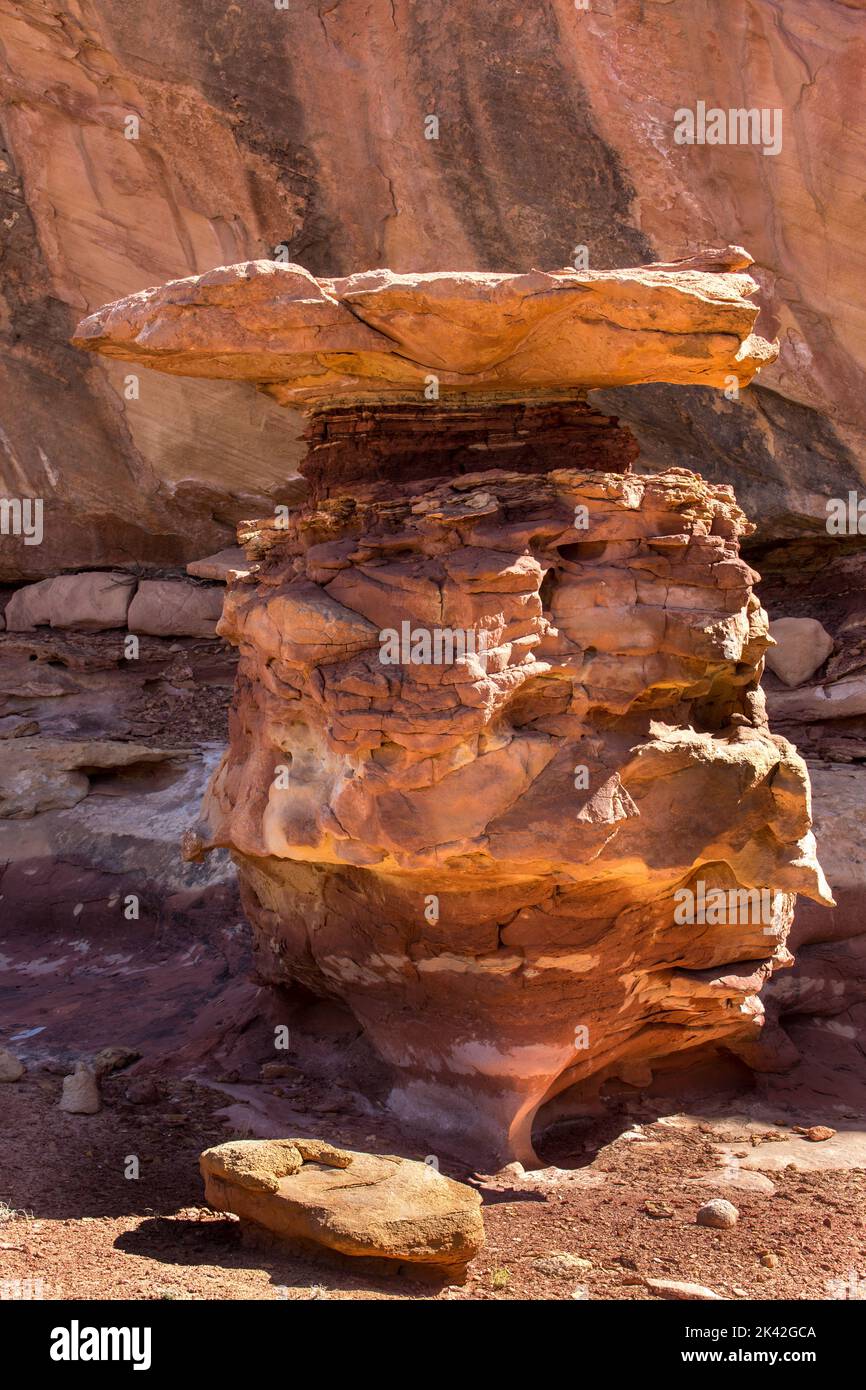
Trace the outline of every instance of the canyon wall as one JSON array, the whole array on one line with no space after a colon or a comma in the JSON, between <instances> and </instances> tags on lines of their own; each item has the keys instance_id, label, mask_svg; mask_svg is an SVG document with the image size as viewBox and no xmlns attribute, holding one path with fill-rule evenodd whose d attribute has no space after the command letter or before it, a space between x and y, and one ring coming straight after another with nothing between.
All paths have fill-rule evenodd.
<instances>
[{"instance_id":1,"label":"canyon wall","mask_svg":"<svg viewBox=\"0 0 866 1390\"><path fill-rule=\"evenodd\" d=\"M762 332L782 339L779 362L735 402L697 386L679 394L657 384L604 404L631 422L641 440L643 467L686 465L715 481L731 481L763 538L822 532L825 500L861 483L866 332L862 302L864 239L862 78L866 37L862 0L593 0L587 11L568 0L482 0L467 7L430 0L293 0L285 11L266 0L130 6L123 0L0 0L0 94L4 100L0 230L3 284L0 324L0 492L45 499L45 539L38 547L3 536L0 579L14 580L97 563L178 563L230 542L235 521L298 497L299 420L252 393L145 375L135 384L117 364L83 360L67 346L75 320L102 303L153 284L275 251L321 275L346 275L360 267L558 269L584 245L592 269L619 267L736 240L751 248L762 290ZM700 100L723 107L761 107L784 112L781 150L766 155L760 145L678 145L673 113Z\"/></svg>"},{"instance_id":2,"label":"canyon wall","mask_svg":"<svg viewBox=\"0 0 866 1390\"><path fill-rule=\"evenodd\" d=\"M300 414L239 382L194 381L76 352L69 344L77 320L109 300L232 262L276 256L327 278L388 264L398 272L468 267L553 272L586 256L593 271L678 256L708 244L745 243L755 257L764 337L780 339L779 359L734 400L704 386L649 383L595 392L592 406L627 421L642 447L637 472L689 467L713 484L731 484L757 531L743 540L766 581L759 592L769 611L821 619L835 652L794 692L765 676L771 721L812 759L820 849L839 907L801 905L792 934L799 970L782 972L762 990L771 1015L824 1015L833 1048L866 994L861 823L866 611L858 537L827 537L824 503L864 488L863 144L864 0L591 0L586 11L569 0L481 0L465 7L431 0L292 0L284 11L268 0L130 6L122 0L0 0L0 496L45 499L45 538L38 546L0 535L0 584L94 566L172 567L233 542L235 525L309 493L299 468L309 446ZM782 112L782 147L766 154L761 144L677 145L675 111L698 103ZM346 442L325 431L315 442L319 458Z\"/></svg>"}]
</instances>

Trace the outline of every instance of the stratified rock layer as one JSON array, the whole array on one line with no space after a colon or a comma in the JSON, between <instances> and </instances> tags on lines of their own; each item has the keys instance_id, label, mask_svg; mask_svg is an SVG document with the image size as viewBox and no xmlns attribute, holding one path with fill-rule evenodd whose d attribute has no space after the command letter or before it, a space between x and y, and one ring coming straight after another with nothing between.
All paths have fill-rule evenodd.
<instances>
[{"instance_id":1,"label":"stratified rock layer","mask_svg":"<svg viewBox=\"0 0 866 1390\"><path fill-rule=\"evenodd\" d=\"M15 0L4 5L0 80L5 101L0 197L4 242L0 361L5 446L0 452L0 494L46 499L45 541L37 547L5 535L0 551L4 579L41 578L59 568L192 559L231 543L231 521L268 509L248 495L285 502L298 458L297 418L235 388L165 376L143 379L139 398L129 399L120 365L81 357L67 346L75 321L107 301L220 264L284 254L320 275L346 275L362 265L433 272L444 264L521 271L573 263L577 243L585 243L590 267L628 266L741 236L757 260L768 337L779 335L782 354L755 391L732 401L702 391L643 387L630 403L646 459L655 467L674 460L733 485L766 537L824 530L825 500L864 486L866 319L861 310L866 220L862 155L866 109L859 98L866 45L864 0L787 0L783 6L746 0L623 0L582 10L571 0L498 0L495 6L426 0L347 0L325 6L302 0L281 11L272 4L104 0L74 6ZM710 106L784 112L782 150L766 157L761 143L678 144L675 112L702 99Z\"/></svg>"},{"instance_id":2,"label":"stratified rock layer","mask_svg":"<svg viewBox=\"0 0 866 1390\"><path fill-rule=\"evenodd\" d=\"M643 477L565 467L538 474L493 469L440 479L355 483L299 510L284 531L270 523L250 530L248 551L258 568L230 583L220 631L239 647L240 662L229 749L208 793L207 827L188 847L229 846L235 854L262 975L346 999L380 1052L396 1069L392 1106L424 1131L473 1155L532 1159L531 1123L539 1104L574 1083L632 1074L666 1057L712 1045L755 1050L763 1015L757 993L774 969L792 961L784 946L796 893L827 897L814 854L805 766L788 743L768 733L758 682L767 641L765 616L751 590L754 574L738 556L737 538L750 529L730 492L680 468ZM773 913L717 922L677 921L675 892L701 886L770 890ZM448 634L470 650L449 660Z\"/></svg>"}]
</instances>

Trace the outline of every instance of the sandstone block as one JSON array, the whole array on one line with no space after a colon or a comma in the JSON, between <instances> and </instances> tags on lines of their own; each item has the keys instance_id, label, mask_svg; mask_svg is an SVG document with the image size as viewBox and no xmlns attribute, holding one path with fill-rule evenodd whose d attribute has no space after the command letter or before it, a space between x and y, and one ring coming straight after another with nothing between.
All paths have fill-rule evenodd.
<instances>
[{"instance_id":1,"label":"sandstone block","mask_svg":"<svg viewBox=\"0 0 866 1390\"><path fill-rule=\"evenodd\" d=\"M276 1141L236 1141L203 1152L200 1162L207 1200L219 1210L231 1212L285 1240L325 1248L351 1257L371 1257L411 1266L435 1267L457 1275L480 1250L484 1240L480 1195L472 1189L445 1176L428 1164L393 1156L378 1156L337 1149L321 1141L293 1139Z\"/></svg>"},{"instance_id":2,"label":"sandstone block","mask_svg":"<svg viewBox=\"0 0 866 1390\"><path fill-rule=\"evenodd\" d=\"M129 607L128 626L131 632L155 636L213 637L216 633L216 625L221 615L224 595L221 587L199 585L179 580L144 580L139 583L137 591Z\"/></svg>"},{"instance_id":3,"label":"sandstone block","mask_svg":"<svg viewBox=\"0 0 866 1390\"><path fill-rule=\"evenodd\" d=\"M7 628L11 631L29 630L41 625L85 631L109 630L126 626L128 609L137 584L134 576L118 571L96 571L86 573L57 576L17 590L6 607Z\"/></svg>"},{"instance_id":4,"label":"sandstone block","mask_svg":"<svg viewBox=\"0 0 866 1390\"><path fill-rule=\"evenodd\" d=\"M225 582L233 571L247 572L248 567L244 550L239 546L224 549L216 553L188 563L186 567L187 573L196 578Z\"/></svg>"},{"instance_id":5,"label":"sandstone block","mask_svg":"<svg viewBox=\"0 0 866 1390\"><path fill-rule=\"evenodd\" d=\"M769 632L777 646L767 648L766 664L788 687L798 686L809 680L823 664L834 649L834 640L817 619L784 617L770 623Z\"/></svg>"},{"instance_id":6,"label":"sandstone block","mask_svg":"<svg viewBox=\"0 0 866 1390\"><path fill-rule=\"evenodd\" d=\"M323 282L300 266L256 259L141 291L100 309L79 323L73 343L82 349L172 373L264 383L280 403L300 405L409 398L417 400L431 371L443 393L461 391L527 394L656 381L724 387L731 375L745 385L760 367L775 360L778 348L752 333L759 308L750 300L758 286L746 271L752 260L739 246L668 264L610 271L396 273L379 269Z\"/></svg>"}]
</instances>

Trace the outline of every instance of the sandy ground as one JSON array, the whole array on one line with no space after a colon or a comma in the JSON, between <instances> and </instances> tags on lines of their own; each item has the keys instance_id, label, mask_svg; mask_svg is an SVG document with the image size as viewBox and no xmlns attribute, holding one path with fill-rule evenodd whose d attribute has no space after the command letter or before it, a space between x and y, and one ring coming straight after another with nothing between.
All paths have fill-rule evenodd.
<instances>
[{"instance_id":1,"label":"sandy ground","mask_svg":"<svg viewBox=\"0 0 866 1390\"><path fill-rule=\"evenodd\" d=\"M563 1129L556 1134L557 1164L534 1175L486 1177L443 1166L480 1187L488 1241L462 1287L437 1287L344 1272L326 1264L258 1248L244 1239L238 1222L204 1206L197 1161L200 1150L236 1134L239 1109L210 1087L191 1081L170 1081L151 1105L126 1102L122 1074L104 1083L105 1108L96 1116L70 1116L58 1110L61 1077L37 1072L2 1088L3 1123L0 1147L0 1276L5 1298L31 1288L52 1299L455 1299L459 1300L646 1299L654 1296L643 1281L650 1277L698 1282L728 1299L855 1298L866 1295L866 1171L801 1171L789 1166L764 1177L718 1166L731 1150L747 1155L780 1145L807 1145L800 1135L757 1121L646 1120L636 1127L627 1116L612 1126L622 1132L584 1164L582 1142ZM348 1097L345 1116L319 1117L316 1132L333 1141L380 1151L394 1150L387 1121L355 1114ZM741 1219L731 1231L710 1230L694 1223L699 1205L714 1194L734 1199ZM132 1155L139 1159L140 1178L125 1178ZM565 1254L587 1262L579 1267L551 1257ZM737 1190L732 1183L756 1182L763 1190Z\"/></svg>"}]
</instances>

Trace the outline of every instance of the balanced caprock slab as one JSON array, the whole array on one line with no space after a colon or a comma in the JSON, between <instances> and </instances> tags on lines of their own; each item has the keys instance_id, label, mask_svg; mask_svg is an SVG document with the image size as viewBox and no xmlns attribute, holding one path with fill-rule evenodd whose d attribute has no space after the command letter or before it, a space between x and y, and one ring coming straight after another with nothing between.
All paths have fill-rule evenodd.
<instances>
[{"instance_id":1,"label":"balanced caprock slab","mask_svg":"<svg viewBox=\"0 0 866 1390\"><path fill-rule=\"evenodd\" d=\"M77 345L164 371L248 380L309 414L306 504L242 528L251 568L230 584L220 630L241 652L228 746L186 851L233 850L263 976L345 999L396 1076L390 1104L424 1136L479 1160L532 1157L532 1120L542 1104L570 1086L595 1087L613 1076L640 1083L669 1058L723 1047L767 1068L777 1064L772 1038L762 1048L760 988L775 968L792 963L785 945L796 893L830 901L814 852L806 768L791 745L769 733L760 683L768 626L737 543L751 528L730 491L682 469L635 475L631 434L585 402L588 388L649 381L743 387L776 348L752 333L757 313L748 255L733 247L671 265L605 272L393 274L383 270L319 281L299 267L254 261L149 290L98 311L78 328ZM682 912L690 897L726 908Z\"/></svg>"}]
</instances>

